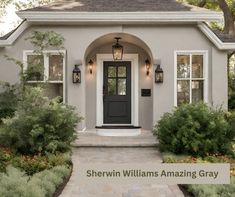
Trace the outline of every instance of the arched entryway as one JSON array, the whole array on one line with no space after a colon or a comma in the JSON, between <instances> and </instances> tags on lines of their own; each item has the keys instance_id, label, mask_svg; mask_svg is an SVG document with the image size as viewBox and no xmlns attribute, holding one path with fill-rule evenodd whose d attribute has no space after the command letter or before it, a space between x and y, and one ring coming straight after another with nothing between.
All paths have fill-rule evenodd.
<instances>
[{"instance_id":1,"label":"arched entryway","mask_svg":"<svg viewBox=\"0 0 235 197\"><path fill-rule=\"evenodd\" d=\"M149 75L147 75L147 71L145 65L145 60L149 59L152 63L152 54L147 45L140 39L132 35L123 33L111 33L103 36L97 39L90 44L86 51L85 57L86 67L86 128L89 129L106 125L119 126L139 126L145 129L151 129L153 124L153 99L152 95L153 89L153 68L151 65ZM120 42L124 48L123 60L114 61L112 54L112 46L115 42L114 38L118 36L122 38ZM91 75L90 70L88 63L91 59L93 63ZM147 95L143 93L146 90L151 92Z\"/></svg>"}]
</instances>

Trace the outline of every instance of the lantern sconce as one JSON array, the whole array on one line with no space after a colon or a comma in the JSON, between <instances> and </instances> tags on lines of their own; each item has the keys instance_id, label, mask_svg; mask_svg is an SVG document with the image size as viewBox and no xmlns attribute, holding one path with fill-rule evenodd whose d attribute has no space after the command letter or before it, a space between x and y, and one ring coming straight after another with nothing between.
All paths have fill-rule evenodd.
<instances>
[{"instance_id":1,"label":"lantern sconce","mask_svg":"<svg viewBox=\"0 0 235 197\"><path fill-rule=\"evenodd\" d=\"M73 83L81 83L81 70L79 68L80 65L76 64L74 67L73 72Z\"/></svg>"},{"instance_id":2,"label":"lantern sconce","mask_svg":"<svg viewBox=\"0 0 235 197\"><path fill-rule=\"evenodd\" d=\"M155 71L155 83L163 83L163 70L160 65L161 64L157 64L157 67Z\"/></svg>"},{"instance_id":3,"label":"lantern sconce","mask_svg":"<svg viewBox=\"0 0 235 197\"><path fill-rule=\"evenodd\" d=\"M145 61L146 73L146 75L149 76L150 70L150 62L147 58Z\"/></svg>"},{"instance_id":4,"label":"lantern sconce","mask_svg":"<svg viewBox=\"0 0 235 197\"><path fill-rule=\"evenodd\" d=\"M115 43L112 47L113 59L116 60L122 60L123 56L123 46L119 44L119 40L122 38L118 37L115 37L116 41L116 45Z\"/></svg>"},{"instance_id":5,"label":"lantern sconce","mask_svg":"<svg viewBox=\"0 0 235 197\"><path fill-rule=\"evenodd\" d=\"M88 63L88 66L90 74L92 74L93 70L93 61L91 59Z\"/></svg>"}]
</instances>

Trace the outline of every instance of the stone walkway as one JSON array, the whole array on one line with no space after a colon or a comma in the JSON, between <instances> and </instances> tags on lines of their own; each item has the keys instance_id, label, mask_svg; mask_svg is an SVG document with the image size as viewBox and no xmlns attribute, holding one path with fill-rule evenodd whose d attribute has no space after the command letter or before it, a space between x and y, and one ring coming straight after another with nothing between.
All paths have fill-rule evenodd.
<instances>
[{"instance_id":1,"label":"stone walkway","mask_svg":"<svg viewBox=\"0 0 235 197\"><path fill-rule=\"evenodd\" d=\"M79 141L77 141L76 146L73 150L73 155L72 159L74 164L72 176L71 176L70 180L66 186L60 197L182 197L184 196L182 192L177 185L170 186L166 185L148 184L142 185L134 184L130 185L126 184L95 184L91 183L78 185L79 167L79 163L113 163L115 164L120 163L124 164L133 163L140 163L144 165L144 163L162 163L161 155L156 147L149 147L151 146L143 147L144 146L139 147L133 146L135 147L121 147L121 142L117 147L97 146L96 147L94 142L91 147L85 146L78 147ZM123 144L127 144L124 139L122 139ZM112 141L111 136L109 140L105 137L106 140ZM96 144L101 145L104 143L99 142ZM80 137L83 139L83 143L85 143L84 138ZM127 141L131 142L130 137ZM98 135L97 138L101 138ZM115 138L114 141L118 141ZM134 139L136 137L131 137ZM95 135L94 140L95 143ZM89 143L91 142L89 139Z\"/></svg>"},{"instance_id":2,"label":"stone walkway","mask_svg":"<svg viewBox=\"0 0 235 197\"><path fill-rule=\"evenodd\" d=\"M136 136L132 136L128 137L129 136L121 137L111 137L101 136L97 135L95 131L83 132L79 133L79 139L76 140L74 144L75 147L155 147L158 145L158 141L156 141L156 139L153 135L151 131L143 130L142 130L140 135Z\"/></svg>"}]
</instances>

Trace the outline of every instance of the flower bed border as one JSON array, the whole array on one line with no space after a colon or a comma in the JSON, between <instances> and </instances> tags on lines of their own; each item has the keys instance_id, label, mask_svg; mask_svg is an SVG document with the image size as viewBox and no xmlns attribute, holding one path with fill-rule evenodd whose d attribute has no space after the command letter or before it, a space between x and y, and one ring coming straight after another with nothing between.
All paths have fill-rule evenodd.
<instances>
[{"instance_id":1,"label":"flower bed border","mask_svg":"<svg viewBox=\"0 0 235 197\"><path fill-rule=\"evenodd\" d=\"M70 179L72 175L73 169L73 164L71 164L71 170L69 176L65 178L63 182L57 187L53 195L53 197L59 197L63 191Z\"/></svg>"}]
</instances>

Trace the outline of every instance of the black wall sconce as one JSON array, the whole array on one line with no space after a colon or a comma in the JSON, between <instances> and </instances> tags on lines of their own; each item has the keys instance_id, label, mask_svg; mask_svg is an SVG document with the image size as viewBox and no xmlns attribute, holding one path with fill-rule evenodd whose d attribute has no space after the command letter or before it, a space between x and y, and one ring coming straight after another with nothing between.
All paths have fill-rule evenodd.
<instances>
[{"instance_id":1,"label":"black wall sconce","mask_svg":"<svg viewBox=\"0 0 235 197\"><path fill-rule=\"evenodd\" d=\"M79 69L79 65L75 65L74 69L73 70L73 83L81 83L81 70Z\"/></svg>"},{"instance_id":2,"label":"black wall sconce","mask_svg":"<svg viewBox=\"0 0 235 197\"><path fill-rule=\"evenodd\" d=\"M158 64L156 69L155 72L155 83L163 83L163 73L164 75L163 70L160 65L161 64Z\"/></svg>"},{"instance_id":3,"label":"black wall sconce","mask_svg":"<svg viewBox=\"0 0 235 197\"><path fill-rule=\"evenodd\" d=\"M146 73L147 77L148 76L150 72L150 62L147 58L145 61Z\"/></svg>"},{"instance_id":4,"label":"black wall sconce","mask_svg":"<svg viewBox=\"0 0 235 197\"><path fill-rule=\"evenodd\" d=\"M91 59L88 63L88 66L90 74L92 74L93 70L93 61Z\"/></svg>"}]
</instances>

